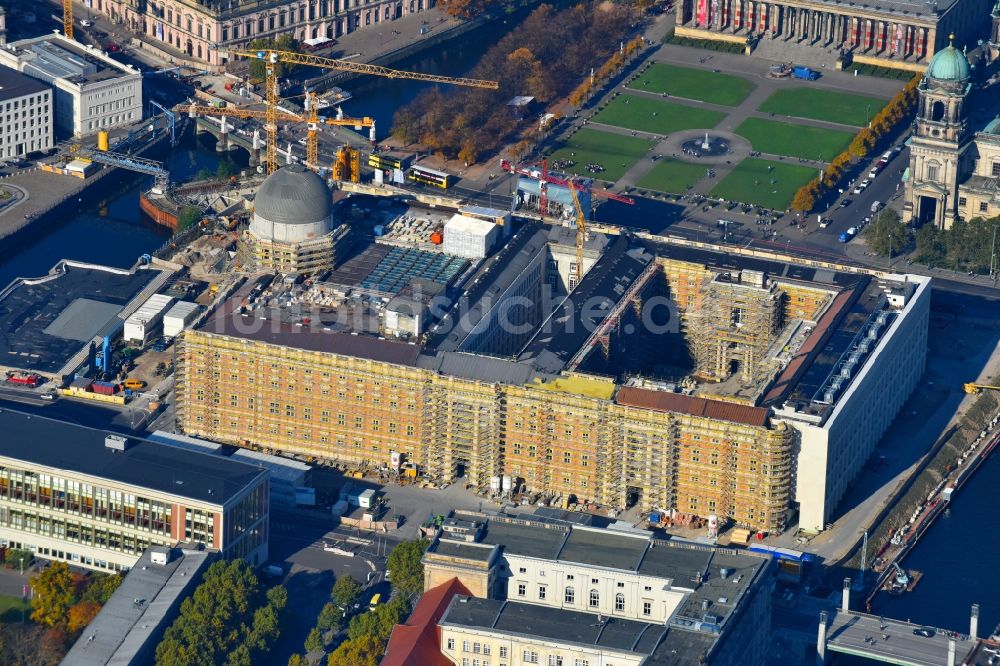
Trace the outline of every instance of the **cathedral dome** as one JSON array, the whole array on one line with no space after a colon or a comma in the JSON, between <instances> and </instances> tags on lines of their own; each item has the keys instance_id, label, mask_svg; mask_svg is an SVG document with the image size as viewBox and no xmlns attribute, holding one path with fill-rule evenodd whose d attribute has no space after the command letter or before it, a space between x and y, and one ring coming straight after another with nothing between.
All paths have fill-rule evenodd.
<instances>
[{"instance_id":1,"label":"cathedral dome","mask_svg":"<svg viewBox=\"0 0 1000 666\"><path fill-rule=\"evenodd\" d=\"M965 55L949 43L949 46L939 51L932 57L926 73L927 78L943 81L961 81L970 78L970 65Z\"/></svg>"}]
</instances>

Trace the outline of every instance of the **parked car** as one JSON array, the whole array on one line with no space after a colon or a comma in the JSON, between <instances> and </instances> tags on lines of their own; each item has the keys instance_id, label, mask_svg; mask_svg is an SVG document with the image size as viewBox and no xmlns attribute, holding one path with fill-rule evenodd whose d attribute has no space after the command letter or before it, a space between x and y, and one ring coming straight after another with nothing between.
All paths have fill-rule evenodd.
<instances>
[{"instance_id":1,"label":"parked car","mask_svg":"<svg viewBox=\"0 0 1000 666\"><path fill-rule=\"evenodd\" d=\"M934 636L936 632L934 628L928 627L920 627L913 630L913 634L916 635L930 638Z\"/></svg>"},{"instance_id":2,"label":"parked car","mask_svg":"<svg viewBox=\"0 0 1000 666\"><path fill-rule=\"evenodd\" d=\"M83 27L89 27L93 26L93 22L89 20L85 19L80 21L80 25Z\"/></svg>"},{"instance_id":3,"label":"parked car","mask_svg":"<svg viewBox=\"0 0 1000 666\"><path fill-rule=\"evenodd\" d=\"M841 201L840 206L841 208L845 208L850 205L853 201L851 198L846 198Z\"/></svg>"},{"instance_id":4,"label":"parked car","mask_svg":"<svg viewBox=\"0 0 1000 666\"><path fill-rule=\"evenodd\" d=\"M832 219L830 218L822 218L820 224L820 228L826 228L832 223Z\"/></svg>"}]
</instances>

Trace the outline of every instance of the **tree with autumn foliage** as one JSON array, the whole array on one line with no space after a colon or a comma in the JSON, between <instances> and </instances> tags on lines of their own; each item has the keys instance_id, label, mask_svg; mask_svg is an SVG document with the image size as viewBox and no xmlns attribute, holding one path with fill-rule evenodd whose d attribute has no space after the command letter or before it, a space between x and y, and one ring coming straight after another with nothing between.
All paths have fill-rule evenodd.
<instances>
[{"instance_id":1,"label":"tree with autumn foliage","mask_svg":"<svg viewBox=\"0 0 1000 666\"><path fill-rule=\"evenodd\" d=\"M572 92L571 101L582 103L591 93L589 71L613 76L625 63L624 50L630 57L641 45L633 40L621 44L630 26L628 7L613 3L582 3L563 10L544 4L535 9L527 18L486 52L469 76L499 82L499 90L435 86L395 113L393 135L406 143L419 142L426 149L450 159L459 158L465 161L475 151L474 161L498 149L523 125L505 104L515 96L532 96L539 104L548 104ZM449 4L448 11L458 11L458 5ZM588 73L581 85L582 72Z\"/></svg>"},{"instance_id":2,"label":"tree with autumn foliage","mask_svg":"<svg viewBox=\"0 0 1000 666\"><path fill-rule=\"evenodd\" d=\"M64 624L67 619L67 613L73 601L74 593L74 581L68 565L64 562L57 561L29 580L29 584L33 590L31 619L40 624L51 627Z\"/></svg>"},{"instance_id":3,"label":"tree with autumn foliage","mask_svg":"<svg viewBox=\"0 0 1000 666\"><path fill-rule=\"evenodd\" d=\"M808 213L814 207L817 196L816 179L801 187L795 194L790 205L792 209L802 213Z\"/></svg>"},{"instance_id":4,"label":"tree with autumn foliage","mask_svg":"<svg viewBox=\"0 0 1000 666\"><path fill-rule=\"evenodd\" d=\"M75 633L80 631L90 624L100 611L102 607L101 604L94 601L81 601L73 606L68 610L67 628L69 632Z\"/></svg>"}]
</instances>

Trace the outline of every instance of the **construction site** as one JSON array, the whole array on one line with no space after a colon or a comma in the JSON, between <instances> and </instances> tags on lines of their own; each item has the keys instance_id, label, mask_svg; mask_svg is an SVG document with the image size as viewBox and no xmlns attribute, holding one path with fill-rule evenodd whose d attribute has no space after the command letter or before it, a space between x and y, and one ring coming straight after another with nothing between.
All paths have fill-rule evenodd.
<instances>
[{"instance_id":1,"label":"construction site","mask_svg":"<svg viewBox=\"0 0 1000 666\"><path fill-rule=\"evenodd\" d=\"M634 505L659 514L666 524L699 524L715 517L758 531L782 531L809 494L799 490L799 465L823 467L822 490L864 461L803 459L803 429L820 428L846 407L853 374L844 375L840 357L858 332L858 320L891 311L861 364L898 368L878 346L906 320L916 328L927 299L923 278L869 275L721 252L709 246L588 228L580 199L585 187L572 182L566 193L575 213L549 223L516 218L503 211L461 206L453 213L395 199L349 198L332 207L330 192L305 182L312 173L285 167L267 179L293 177L300 184L282 192L264 184L254 197L254 219L244 236L283 242L290 251L330 234L343 237L325 265L293 272L245 254L202 325L182 333L177 342L177 419L184 432L226 443L392 473L405 462L433 484L464 482L487 496L511 492L568 506L623 510ZM834 397L806 387L832 376L842 380ZM899 407L894 398L880 403L886 425ZM832 489L817 509L826 513L838 498ZM909 394L901 378L895 392Z\"/></svg>"}]
</instances>

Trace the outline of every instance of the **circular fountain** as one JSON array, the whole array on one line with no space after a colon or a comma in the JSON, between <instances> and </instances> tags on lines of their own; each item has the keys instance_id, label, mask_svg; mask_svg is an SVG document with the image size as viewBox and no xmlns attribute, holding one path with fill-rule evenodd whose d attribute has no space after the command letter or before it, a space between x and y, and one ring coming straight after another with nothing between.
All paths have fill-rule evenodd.
<instances>
[{"instance_id":1,"label":"circular fountain","mask_svg":"<svg viewBox=\"0 0 1000 666\"><path fill-rule=\"evenodd\" d=\"M681 146L685 155L696 157L717 157L729 154L731 152L730 141L721 137L711 136L707 131L703 137L693 138L682 143Z\"/></svg>"}]
</instances>

